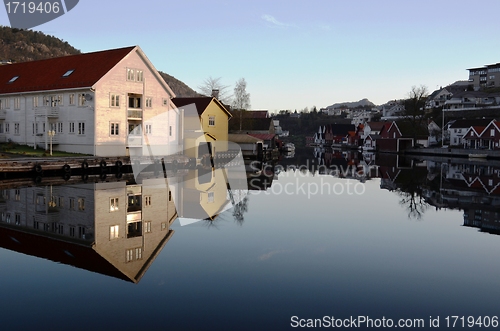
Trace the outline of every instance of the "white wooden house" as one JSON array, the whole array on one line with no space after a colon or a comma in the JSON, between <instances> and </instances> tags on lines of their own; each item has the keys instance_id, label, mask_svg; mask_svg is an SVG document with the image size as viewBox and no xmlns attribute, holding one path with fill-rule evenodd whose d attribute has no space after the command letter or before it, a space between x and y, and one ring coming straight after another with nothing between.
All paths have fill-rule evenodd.
<instances>
[{"instance_id":1,"label":"white wooden house","mask_svg":"<svg viewBox=\"0 0 500 331\"><path fill-rule=\"evenodd\" d=\"M178 113L171 100L175 95L139 47L135 46L123 48L0 66L0 141L8 141L48 149L49 143L56 150L102 156L127 156L133 151L143 154L144 140L154 138L175 152L182 149L182 114ZM161 122L154 119L163 114ZM129 139L129 133L135 135Z\"/></svg>"}]
</instances>

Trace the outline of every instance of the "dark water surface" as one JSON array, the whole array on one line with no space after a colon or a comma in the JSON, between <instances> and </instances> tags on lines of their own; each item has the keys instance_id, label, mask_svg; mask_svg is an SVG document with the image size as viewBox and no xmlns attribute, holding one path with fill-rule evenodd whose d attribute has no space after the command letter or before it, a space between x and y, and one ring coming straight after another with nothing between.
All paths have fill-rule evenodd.
<instances>
[{"instance_id":1,"label":"dark water surface","mask_svg":"<svg viewBox=\"0 0 500 331\"><path fill-rule=\"evenodd\" d=\"M0 224L2 297L0 304L3 330L90 330L278 330L291 328L293 319L321 319L325 316L345 319L362 315L374 319L423 319L428 330L430 318L440 318L440 327L446 327L446 316L495 316L500 314L500 238L496 233L499 220L498 169L481 163L470 164L430 162L401 164L400 160L379 161L377 174L368 178L343 178L304 171L283 171L275 177L270 188L265 191L252 190L245 203L243 219L235 217L231 209L216 218L181 227L166 196L145 184L140 188L128 182L7 188L2 191L2 220ZM142 196L142 207L133 210L134 196ZM110 210L111 199L119 198L118 210ZM145 207L145 196L152 196L152 203ZM116 238L111 227L118 225Z\"/></svg>"}]
</instances>

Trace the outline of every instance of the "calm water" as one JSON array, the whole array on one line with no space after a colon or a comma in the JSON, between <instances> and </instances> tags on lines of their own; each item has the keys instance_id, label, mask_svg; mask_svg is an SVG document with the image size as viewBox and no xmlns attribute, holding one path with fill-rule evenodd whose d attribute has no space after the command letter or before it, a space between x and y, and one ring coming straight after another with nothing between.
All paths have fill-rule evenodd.
<instances>
[{"instance_id":1,"label":"calm water","mask_svg":"<svg viewBox=\"0 0 500 331\"><path fill-rule=\"evenodd\" d=\"M244 203L219 215L214 220L204 220L188 226L180 226L168 192L146 181L139 185L127 180L57 186L40 185L32 187L3 186L0 225L2 298L0 306L3 330L47 329L102 330L273 330L291 329L292 316L309 320L331 316L343 319L361 315L374 319L423 319L427 330L430 318L440 317L440 326L444 328L446 316L495 316L500 314L497 303L500 296L500 238L496 233L500 226L499 170L491 163L461 161L463 163L401 160L395 157L346 158L342 154L319 151L315 156L283 160L279 174L266 172L269 188L258 191L263 179L250 183L251 191ZM360 172L360 165L371 165L370 174ZM358 172L331 172L355 166ZM186 190L172 194L193 198ZM308 165L297 171L290 170L292 165ZM218 204L217 192L209 203Z\"/></svg>"}]
</instances>

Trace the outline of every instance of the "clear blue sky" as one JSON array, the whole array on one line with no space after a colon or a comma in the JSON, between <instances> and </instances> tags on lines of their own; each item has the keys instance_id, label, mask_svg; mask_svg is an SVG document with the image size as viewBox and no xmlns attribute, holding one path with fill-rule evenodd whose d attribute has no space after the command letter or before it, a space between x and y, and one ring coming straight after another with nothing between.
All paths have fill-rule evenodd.
<instances>
[{"instance_id":1,"label":"clear blue sky","mask_svg":"<svg viewBox=\"0 0 500 331\"><path fill-rule=\"evenodd\" d=\"M195 89L208 77L222 77L222 82L232 88L239 78L245 77L253 109L301 109L315 105L319 108L338 102L351 101L367 98L378 105L392 99L404 98L413 85L425 85L431 90L468 77L467 68L500 62L500 21L496 18L500 8L500 0L409 1L395 0L311 0L307 1L285 0L278 1L198 0L168 1L112 1L80 0L79 4L64 16L33 29L61 38L84 52L135 45L140 45L156 68L174 76ZM0 10L0 24L9 25L5 10Z\"/></svg>"}]
</instances>

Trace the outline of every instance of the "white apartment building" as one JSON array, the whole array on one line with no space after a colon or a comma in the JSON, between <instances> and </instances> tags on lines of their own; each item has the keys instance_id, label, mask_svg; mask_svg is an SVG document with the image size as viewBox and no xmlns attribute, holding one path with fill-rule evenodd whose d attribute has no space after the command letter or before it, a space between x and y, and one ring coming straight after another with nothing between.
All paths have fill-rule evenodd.
<instances>
[{"instance_id":1,"label":"white apartment building","mask_svg":"<svg viewBox=\"0 0 500 331\"><path fill-rule=\"evenodd\" d=\"M0 141L10 141L48 150L49 143L56 150L100 156L127 156L133 151L144 155L145 142L152 137L157 143L160 139L170 153L182 150L182 115L175 108L171 100L175 95L139 47L135 46L123 48L0 66Z\"/></svg>"}]
</instances>

